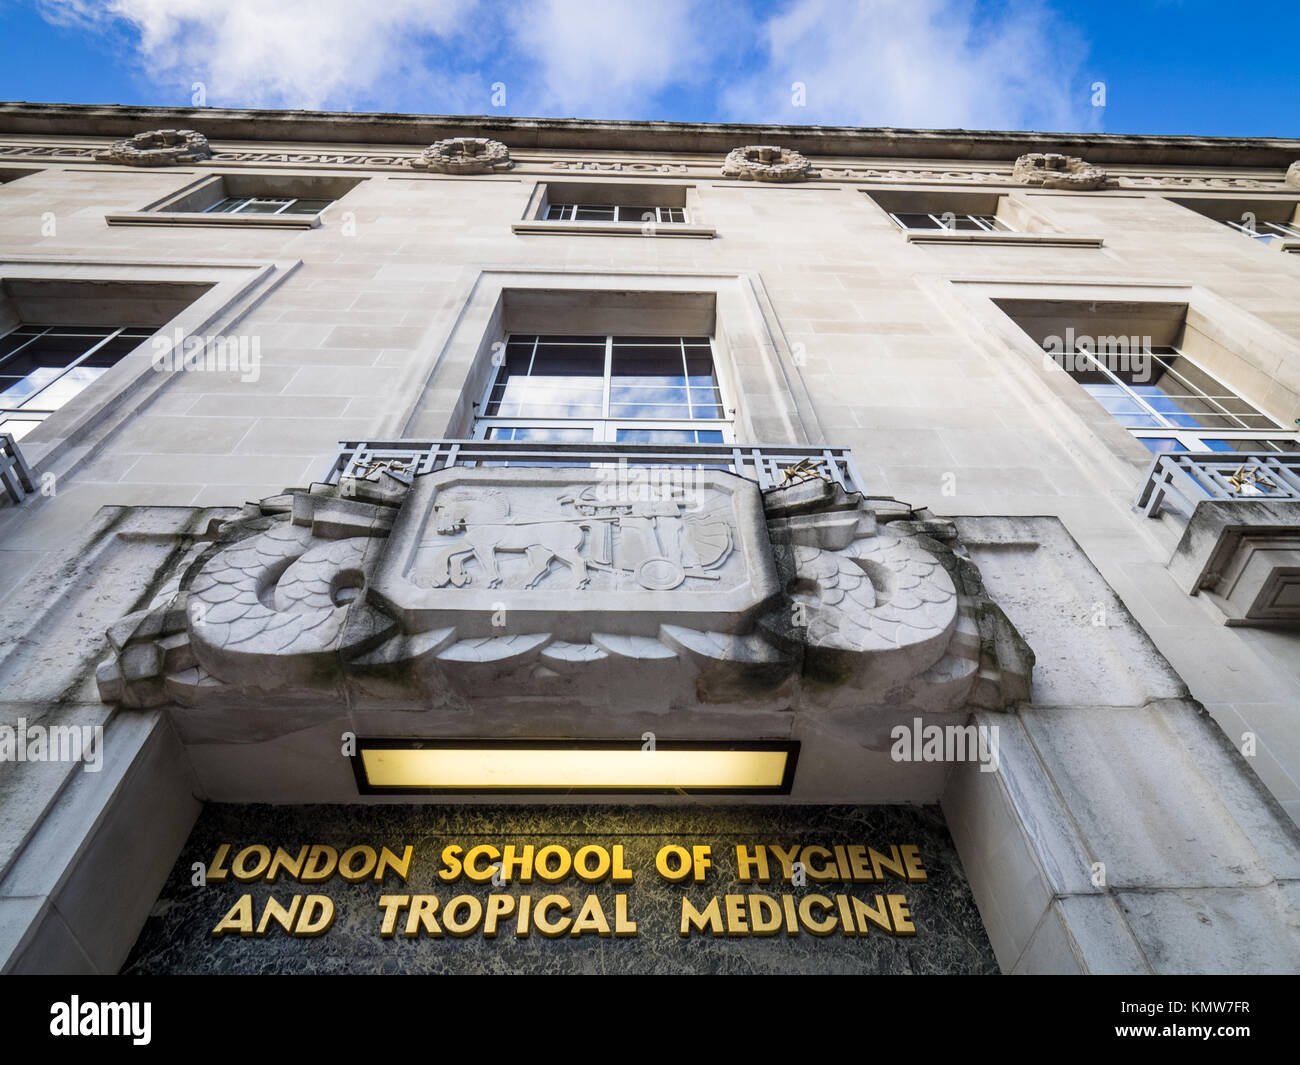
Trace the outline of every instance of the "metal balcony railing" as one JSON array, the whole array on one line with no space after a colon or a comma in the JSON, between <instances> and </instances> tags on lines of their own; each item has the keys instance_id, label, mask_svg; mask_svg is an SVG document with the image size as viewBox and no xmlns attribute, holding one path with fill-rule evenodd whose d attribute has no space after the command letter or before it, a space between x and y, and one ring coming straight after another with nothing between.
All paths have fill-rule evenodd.
<instances>
[{"instance_id":1,"label":"metal balcony railing","mask_svg":"<svg viewBox=\"0 0 1300 1065\"><path fill-rule=\"evenodd\" d=\"M1300 500L1300 452L1227 452L1223 453L1162 453L1155 458L1136 503L1150 517L1159 517L1164 506L1169 505L1189 518L1198 503L1207 499L1228 500Z\"/></svg>"},{"instance_id":2,"label":"metal balcony railing","mask_svg":"<svg viewBox=\"0 0 1300 1065\"><path fill-rule=\"evenodd\" d=\"M849 449L791 445L579 443L445 439L439 440L343 441L324 481L333 484L344 478L372 478L385 468L404 476L415 476L452 466L530 465L535 466L655 466L723 469L757 482L762 489L777 486L786 479L786 471L802 463L800 475L821 475L842 485L848 491L866 491Z\"/></svg>"},{"instance_id":3,"label":"metal balcony railing","mask_svg":"<svg viewBox=\"0 0 1300 1065\"><path fill-rule=\"evenodd\" d=\"M0 434L0 481L13 503L19 503L30 493L35 491L30 469L23 457L20 448L11 434Z\"/></svg>"}]
</instances>

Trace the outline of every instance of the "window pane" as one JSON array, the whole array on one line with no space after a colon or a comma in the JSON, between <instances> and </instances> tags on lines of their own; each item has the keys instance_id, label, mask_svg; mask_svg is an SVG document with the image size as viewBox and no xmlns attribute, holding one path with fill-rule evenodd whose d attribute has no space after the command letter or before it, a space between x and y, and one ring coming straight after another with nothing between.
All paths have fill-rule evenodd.
<instances>
[{"instance_id":1,"label":"window pane","mask_svg":"<svg viewBox=\"0 0 1300 1065\"><path fill-rule=\"evenodd\" d=\"M260 214L265 213L278 213L286 204L290 202L288 198L258 198L247 201L236 213Z\"/></svg>"},{"instance_id":2,"label":"window pane","mask_svg":"<svg viewBox=\"0 0 1300 1065\"><path fill-rule=\"evenodd\" d=\"M901 213L894 216L905 229L927 229L931 230L944 228L927 214L913 213Z\"/></svg>"},{"instance_id":3,"label":"window pane","mask_svg":"<svg viewBox=\"0 0 1300 1065\"><path fill-rule=\"evenodd\" d=\"M55 380L61 371L56 367L33 368L26 376L0 376L0 398L7 406L16 407L25 399Z\"/></svg>"},{"instance_id":4,"label":"window pane","mask_svg":"<svg viewBox=\"0 0 1300 1065\"><path fill-rule=\"evenodd\" d=\"M35 330L16 329L4 337L0 337L0 361L21 347L30 343L39 331Z\"/></svg>"},{"instance_id":5,"label":"window pane","mask_svg":"<svg viewBox=\"0 0 1300 1065\"><path fill-rule=\"evenodd\" d=\"M513 380L507 388L506 395L501 402L502 414L523 417L581 417L592 418L602 416L603 390L599 388L582 390L564 387L533 377Z\"/></svg>"},{"instance_id":6,"label":"window pane","mask_svg":"<svg viewBox=\"0 0 1300 1065\"><path fill-rule=\"evenodd\" d=\"M681 349L653 348L648 347L621 350L615 347L612 359L612 373L615 385L670 386L686 386Z\"/></svg>"},{"instance_id":7,"label":"window pane","mask_svg":"<svg viewBox=\"0 0 1300 1065\"><path fill-rule=\"evenodd\" d=\"M67 371L41 392L22 405L44 410L53 410L57 409L93 382L104 372L103 368L96 367L78 366Z\"/></svg>"},{"instance_id":8,"label":"window pane","mask_svg":"<svg viewBox=\"0 0 1300 1065\"><path fill-rule=\"evenodd\" d=\"M575 212L576 220L590 220L613 221L615 217L615 207L611 205L577 205Z\"/></svg>"},{"instance_id":9,"label":"window pane","mask_svg":"<svg viewBox=\"0 0 1300 1065\"><path fill-rule=\"evenodd\" d=\"M334 201L326 199L297 199L281 213L288 214L315 214L321 212Z\"/></svg>"},{"instance_id":10,"label":"window pane","mask_svg":"<svg viewBox=\"0 0 1300 1065\"><path fill-rule=\"evenodd\" d=\"M81 366L110 367L142 343L142 339L136 335L127 336L123 334L107 342L82 362Z\"/></svg>"},{"instance_id":11,"label":"window pane","mask_svg":"<svg viewBox=\"0 0 1300 1065\"><path fill-rule=\"evenodd\" d=\"M706 386L717 387L718 383L711 356L694 354L688 349L686 361L688 384L693 387Z\"/></svg>"},{"instance_id":12,"label":"window pane","mask_svg":"<svg viewBox=\"0 0 1300 1065\"><path fill-rule=\"evenodd\" d=\"M579 443L592 441L594 437L594 430L589 428L546 427L528 426L524 427L493 426L489 428L487 439L546 442L564 442Z\"/></svg>"},{"instance_id":13,"label":"window pane","mask_svg":"<svg viewBox=\"0 0 1300 1065\"><path fill-rule=\"evenodd\" d=\"M652 206L623 205L619 207L618 217L620 221L642 223L646 221L657 222L658 218L656 208Z\"/></svg>"},{"instance_id":14,"label":"window pane","mask_svg":"<svg viewBox=\"0 0 1300 1065\"><path fill-rule=\"evenodd\" d=\"M720 399L715 390L690 389L690 400L693 419L705 419L714 418L721 419L724 415Z\"/></svg>"},{"instance_id":15,"label":"window pane","mask_svg":"<svg viewBox=\"0 0 1300 1065\"><path fill-rule=\"evenodd\" d=\"M591 382L603 384L604 372L604 348L599 348L539 343L532 365L531 376L581 378Z\"/></svg>"},{"instance_id":16,"label":"window pane","mask_svg":"<svg viewBox=\"0 0 1300 1065\"><path fill-rule=\"evenodd\" d=\"M1110 413L1117 416L1138 414L1145 415L1150 413L1135 398L1103 397L1098 397L1098 402Z\"/></svg>"},{"instance_id":17,"label":"window pane","mask_svg":"<svg viewBox=\"0 0 1300 1065\"><path fill-rule=\"evenodd\" d=\"M633 387L611 386L611 402L630 403L664 403L687 404L687 389L683 387L645 387L641 386Z\"/></svg>"},{"instance_id":18,"label":"window pane","mask_svg":"<svg viewBox=\"0 0 1300 1065\"><path fill-rule=\"evenodd\" d=\"M616 442L648 444L696 443L696 431L688 429L618 429L616 433ZM721 442L721 433L718 433L718 442Z\"/></svg>"},{"instance_id":19,"label":"window pane","mask_svg":"<svg viewBox=\"0 0 1300 1065\"><path fill-rule=\"evenodd\" d=\"M606 337L602 335L579 334L575 335L557 335L549 334L538 337L539 342L544 344L589 345L598 347L603 350L606 344Z\"/></svg>"},{"instance_id":20,"label":"window pane","mask_svg":"<svg viewBox=\"0 0 1300 1065\"><path fill-rule=\"evenodd\" d=\"M1141 437L1140 441L1148 450L1156 454L1168 452L1184 452L1188 450L1175 438Z\"/></svg>"},{"instance_id":21,"label":"window pane","mask_svg":"<svg viewBox=\"0 0 1300 1065\"><path fill-rule=\"evenodd\" d=\"M645 403L641 404L617 403L610 402L610 417L620 418L675 420L689 420L689 409L687 405Z\"/></svg>"},{"instance_id":22,"label":"window pane","mask_svg":"<svg viewBox=\"0 0 1300 1065\"><path fill-rule=\"evenodd\" d=\"M226 213L233 212L238 206L244 202L243 198L229 197L222 199L205 209L205 213Z\"/></svg>"}]
</instances>

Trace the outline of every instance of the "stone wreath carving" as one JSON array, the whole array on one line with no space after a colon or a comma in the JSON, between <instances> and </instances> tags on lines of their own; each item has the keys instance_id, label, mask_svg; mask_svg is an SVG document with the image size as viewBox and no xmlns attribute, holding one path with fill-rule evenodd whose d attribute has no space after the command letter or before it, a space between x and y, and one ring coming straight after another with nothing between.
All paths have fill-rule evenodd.
<instances>
[{"instance_id":1,"label":"stone wreath carving","mask_svg":"<svg viewBox=\"0 0 1300 1065\"><path fill-rule=\"evenodd\" d=\"M1085 191L1105 188L1111 182L1107 173L1103 168L1090 165L1080 158L1054 153L1031 153L1020 156L1015 162L1012 175L1014 181L1022 184L1047 188Z\"/></svg>"},{"instance_id":2,"label":"stone wreath carving","mask_svg":"<svg viewBox=\"0 0 1300 1065\"><path fill-rule=\"evenodd\" d=\"M770 182L792 182L805 180L817 176L816 171L811 170L809 160L799 152L775 146L747 146L734 149L727 155L722 167L722 176L751 180Z\"/></svg>"},{"instance_id":3,"label":"stone wreath carving","mask_svg":"<svg viewBox=\"0 0 1300 1065\"><path fill-rule=\"evenodd\" d=\"M1292 163L1288 169L1285 179L1285 182L1288 187L1300 189L1300 160Z\"/></svg>"},{"instance_id":4,"label":"stone wreath carving","mask_svg":"<svg viewBox=\"0 0 1300 1065\"><path fill-rule=\"evenodd\" d=\"M510 169L513 165L508 148L504 143L493 139L460 137L440 140L423 150L420 155L411 161L412 167L452 174L478 174Z\"/></svg>"},{"instance_id":5,"label":"stone wreath carving","mask_svg":"<svg viewBox=\"0 0 1300 1065\"><path fill-rule=\"evenodd\" d=\"M105 150L95 153L97 161L144 167L165 166L198 162L209 158L212 153L205 135L192 130L170 130L164 129L145 132L117 142Z\"/></svg>"},{"instance_id":6,"label":"stone wreath carving","mask_svg":"<svg viewBox=\"0 0 1300 1065\"><path fill-rule=\"evenodd\" d=\"M110 652L96 673L102 699L127 706L225 707L276 693L291 701L398 700L422 702L544 696L607 699L619 710L638 700L664 708L694 701L808 705L856 713L864 707L943 713L970 706L997 709L1028 698L1033 655L984 590L950 523L890 500L867 500L819 477L766 491L732 474L711 471L691 491L646 499L608 491L597 470L452 468L406 480L383 472L379 480L315 486L251 504L184 553L148 608L124 618L108 630Z\"/></svg>"}]
</instances>

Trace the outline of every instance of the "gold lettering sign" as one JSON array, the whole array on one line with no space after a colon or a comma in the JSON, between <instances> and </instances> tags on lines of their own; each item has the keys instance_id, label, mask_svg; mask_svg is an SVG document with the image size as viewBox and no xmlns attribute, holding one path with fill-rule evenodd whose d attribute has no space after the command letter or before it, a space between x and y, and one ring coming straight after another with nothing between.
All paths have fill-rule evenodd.
<instances>
[{"instance_id":1,"label":"gold lettering sign","mask_svg":"<svg viewBox=\"0 0 1300 1065\"><path fill-rule=\"evenodd\" d=\"M204 873L204 883L267 881L280 887L295 882L314 887L314 894L276 893L256 904L253 893L243 893L212 930L211 937L322 936L334 923L337 903L320 887L334 881L354 885L369 882L385 886L376 900L381 938L496 938L504 929L516 938L630 938L639 935L627 893L571 895L556 889L563 884L627 886L635 881L624 844L446 844L437 853L439 864L429 888L445 887L442 893L409 885L416 847L410 843L396 846L302 844L295 849L261 843L221 843ZM793 890L716 893L701 899L682 894L676 920L679 937L866 936L873 933L912 937L917 931L906 896L884 887L888 882L921 883L929 879L915 845L777 844L738 844L719 853L734 857L733 873L740 884L784 886ZM719 875L712 844L668 842L658 848L645 874L667 883L704 887ZM882 889L866 898L834 889L832 885L872 884ZM390 883L417 890L391 890ZM487 884L486 895L472 890ZM518 884L522 891L501 890Z\"/></svg>"}]
</instances>

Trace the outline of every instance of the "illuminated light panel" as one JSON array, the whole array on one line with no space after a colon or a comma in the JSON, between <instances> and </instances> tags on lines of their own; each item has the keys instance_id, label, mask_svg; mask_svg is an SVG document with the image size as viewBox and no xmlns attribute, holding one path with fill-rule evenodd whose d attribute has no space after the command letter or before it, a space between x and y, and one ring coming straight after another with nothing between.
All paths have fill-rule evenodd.
<instances>
[{"instance_id":1,"label":"illuminated light panel","mask_svg":"<svg viewBox=\"0 0 1300 1065\"><path fill-rule=\"evenodd\" d=\"M654 751L643 751L639 742L544 742L359 740L353 765L362 794L483 792L644 793L691 792L789 794L799 744L785 741L658 743Z\"/></svg>"}]
</instances>

